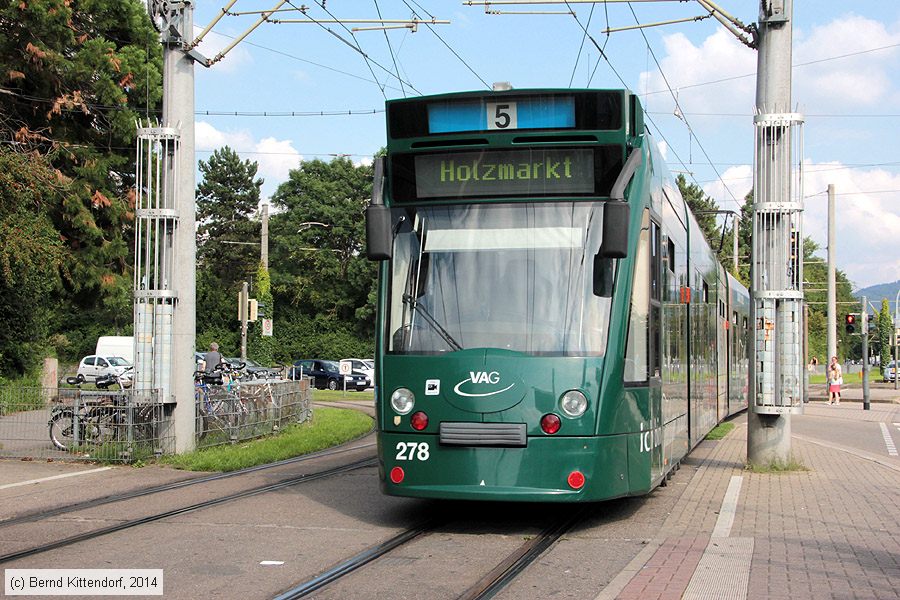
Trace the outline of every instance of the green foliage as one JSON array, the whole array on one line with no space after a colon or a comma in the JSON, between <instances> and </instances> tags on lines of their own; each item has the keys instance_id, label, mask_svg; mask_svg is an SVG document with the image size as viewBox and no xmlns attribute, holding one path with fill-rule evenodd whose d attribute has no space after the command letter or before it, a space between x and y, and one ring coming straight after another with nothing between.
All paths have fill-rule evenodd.
<instances>
[{"instance_id":1,"label":"green foliage","mask_svg":"<svg viewBox=\"0 0 900 600\"><path fill-rule=\"evenodd\" d=\"M827 282L828 272L826 260L816 255L820 248L811 238L805 237L803 246L805 294L808 310L808 358L817 357L820 365L828 364L827 347ZM835 279L836 287L838 338L838 355L841 360L845 358L859 356L860 335L847 335L843 328L843 316L848 312L858 312L858 309L850 309L856 301L852 294L852 285L844 272L836 269Z\"/></svg>"},{"instance_id":2,"label":"green foliage","mask_svg":"<svg viewBox=\"0 0 900 600\"><path fill-rule=\"evenodd\" d=\"M730 422L723 422L718 425L708 433L705 439L714 441L722 439L735 428L735 424Z\"/></svg>"},{"instance_id":3,"label":"green foliage","mask_svg":"<svg viewBox=\"0 0 900 600\"><path fill-rule=\"evenodd\" d=\"M311 453L341 444L366 434L372 427L372 419L359 411L333 408L315 408L312 422L287 427L276 436L231 446L227 445L161 459L163 463L170 464L176 468L197 471L231 471L269 463Z\"/></svg>"},{"instance_id":4,"label":"green foliage","mask_svg":"<svg viewBox=\"0 0 900 600\"><path fill-rule=\"evenodd\" d=\"M786 461L779 461L775 460L766 464L750 464L746 465L746 469L757 474L778 474L810 471L807 467L795 459L791 458Z\"/></svg>"},{"instance_id":5,"label":"green foliage","mask_svg":"<svg viewBox=\"0 0 900 600\"><path fill-rule=\"evenodd\" d=\"M326 316L351 325L356 335L362 339L374 337L374 318L358 320L359 316L368 317L374 314L372 291L376 284L377 267L364 257L365 230L364 209L371 194L372 168L368 166L356 166L346 158L336 158L329 163L319 160L308 161L290 172L288 181L280 185L272 199L279 211L271 219L273 248L272 291L280 312L288 310L308 316Z\"/></svg>"},{"instance_id":6,"label":"green foliage","mask_svg":"<svg viewBox=\"0 0 900 600\"><path fill-rule=\"evenodd\" d=\"M684 174L679 174L675 179L682 196L697 220L707 242L717 255L719 261L729 269L733 262L732 253L732 233L727 231L725 236L717 224L715 212L720 210L718 205L713 198L709 196L696 184L687 184Z\"/></svg>"},{"instance_id":7,"label":"green foliage","mask_svg":"<svg viewBox=\"0 0 900 600\"><path fill-rule=\"evenodd\" d=\"M265 267L260 261L255 282L255 288L252 294L259 301L260 311L259 320L252 325L249 335L248 348L248 355L261 364L270 365L275 362L276 342L274 336L264 337L262 333L262 318L273 318L273 303L269 273Z\"/></svg>"},{"instance_id":8,"label":"green foliage","mask_svg":"<svg viewBox=\"0 0 900 600\"><path fill-rule=\"evenodd\" d=\"M0 323L0 375L19 375L35 367L46 350L54 305L51 294L61 287L60 274L65 255L62 243L48 212L60 202L70 189L68 184L60 182L48 161L36 154L27 155L0 148L0 238L3 242L0 246Z\"/></svg>"},{"instance_id":9,"label":"green foliage","mask_svg":"<svg viewBox=\"0 0 900 600\"><path fill-rule=\"evenodd\" d=\"M36 314L25 318L13 335L30 339L22 345L0 338L0 352L5 358L0 370L21 370L38 359L43 351L79 352L83 335L76 314L89 326L105 325L104 333L128 326L131 320L131 283L135 121L149 111L156 111L161 99L161 49L143 4L137 0L31 0L0 5L0 84L6 93L0 95L0 142L42 157L44 174L35 180L16 170L5 172L7 189L33 194L35 185L56 189L55 195L42 195L42 202L14 210L3 206L0 222L15 223L24 216L22 244L49 236L53 238L41 252L56 253L40 263L46 276L37 281L32 278L40 269L16 273L16 283L22 282L21 294L37 285L40 293L29 295ZM3 298L3 306L22 307L18 298ZM25 253L21 260L34 262L38 255ZM57 335L56 344L47 342Z\"/></svg>"},{"instance_id":10,"label":"green foliage","mask_svg":"<svg viewBox=\"0 0 900 600\"><path fill-rule=\"evenodd\" d=\"M242 281L248 280L255 274L259 259L260 223L254 219L260 199L260 188L264 180L256 178L258 165L254 162L241 160L237 153L226 146L220 150L215 150L208 162L200 161L199 168L203 178L197 189L198 253L198 263L202 269L210 273L220 288L227 291L238 291Z\"/></svg>"},{"instance_id":11,"label":"green foliage","mask_svg":"<svg viewBox=\"0 0 900 600\"><path fill-rule=\"evenodd\" d=\"M881 309L875 316L876 320L876 340L881 359L881 365L888 365L892 356L891 338L894 325L889 302L886 298L882 298Z\"/></svg>"}]
</instances>

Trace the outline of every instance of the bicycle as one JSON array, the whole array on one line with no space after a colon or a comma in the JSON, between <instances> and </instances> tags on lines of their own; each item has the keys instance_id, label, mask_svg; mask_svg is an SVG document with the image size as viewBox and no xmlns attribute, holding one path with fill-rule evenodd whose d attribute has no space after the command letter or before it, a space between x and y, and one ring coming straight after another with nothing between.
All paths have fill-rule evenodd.
<instances>
[{"instance_id":1,"label":"bicycle","mask_svg":"<svg viewBox=\"0 0 900 600\"><path fill-rule=\"evenodd\" d=\"M95 383L98 392L82 392L81 386L85 381L84 376L68 377L66 382L77 387L73 406L62 404L52 407L48 426L50 440L57 449L70 452L84 446L104 446L111 443L123 443L128 445L121 449L131 453L135 442L148 442L154 440L158 421L157 407L152 403L137 405L130 401L133 394L126 391L119 375L109 375L98 378ZM114 385L118 385L118 391L110 393L109 388Z\"/></svg>"},{"instance_id":2,"label":"bicycle","mask_svg":"<svg viewBox=\"0 0 900 600\"><path fill-rule=\"evenodd\" d=\"M216 366L212 372L198 371L194 373L195 387L196 417L195 434L198 441L202 440L212 431L228 432L229 441L233 443L240 437L240 430L248 410L240 395L239 379L241 370L244 365L233 366L224 361Z\"/></svg>"}]
</instances>

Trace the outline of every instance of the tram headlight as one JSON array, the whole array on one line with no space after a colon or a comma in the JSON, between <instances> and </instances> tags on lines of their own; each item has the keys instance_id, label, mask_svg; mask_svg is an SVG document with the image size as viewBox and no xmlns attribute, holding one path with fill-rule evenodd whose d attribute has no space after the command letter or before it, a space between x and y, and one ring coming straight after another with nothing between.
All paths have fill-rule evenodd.
<instances>
[{"instance_id":1,"label":"tram headlight","mask_svg":"<svg viewBox=\"0 0 900 600\"><path fill-rule=\"evenodd\" d=\"M569 417L578 417L584 414L588 405L588 401L586 397L582 392L575 390L569 390L560 397L559 406L563 413Z\"/></svg>"},{"instance_id":2,"label":"tram headlight","mask_svg":"<svg viewBox=\"0 0 900 600\"><path fill-rule=\"evenodd\" d=\"M415 398L413 392L406 388L399 388L393 392L390 402L392 407L398 414L403 415L408 414L413 409L415 402Z\"/></svg>"}]
</instances>

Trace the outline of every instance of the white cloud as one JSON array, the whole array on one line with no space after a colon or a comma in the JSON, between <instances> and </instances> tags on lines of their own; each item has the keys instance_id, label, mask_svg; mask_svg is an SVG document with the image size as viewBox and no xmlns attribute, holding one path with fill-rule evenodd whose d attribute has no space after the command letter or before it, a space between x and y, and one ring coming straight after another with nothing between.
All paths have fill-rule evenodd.
<instances>
[{"instance_id":1,"label":"white cloud","mask_svg":"<svg viewBox=\"0 0 900 600\"><path fill-rule=\"evenodd\" d=\"M753 179L753 166L748 164L730 167L722 173L722 179L706 185L703 189L705 193L714 199L722 210L738 210L743 204L747 193L752 189ZM737 202L735 206L735 198Z\"/></svg>"},{"instance_id":2,"label":"white cloud","mask_svg":"<svg viewBox=\"0 0 900 600\"><path fill-rule=\"evenodd\" d=\"M795 69L795 97L802 102L815 100L817 108L874 106L881 103L892 94L893 80L896 68L896 58L900 52L900 48L892 48L839 59L825 61L803 66ZM797 64L893 45L900 43L900 30L889 31L883 23L855 15L842 15L826 25L813 28L809 33L796 31L793 61Z\"/></svg>"},{"instance_id":3,"label":"white cloud","mask_svg":"<svg viewBox=\"0 0 900 600\"><path fill-rule=\"evenodd\" d=\"M749 77L729 81L719 84L690 88L694 84L715 81L756 72L756 53L737 41L732 34L720 28L696 47L684 34L678 33L664 37L665 55L660 61L665 80L657 69L641 74L638 91L642 96L645 106L651 110L674 111L674 103L666 83L677 93L679 102L684 112L729 112L740 111L749 112L753 105L755 96L755 78ZM645 91L651 92L649 96L643 97Z\"/></svg>"},{"instance_id":4,"label":"white cloud","mask_svg":"<svg viewBox=\"0 0 900 600\"><path fill-rule=\"evenodd\" d=\"M900 279L900 255L895 250L900 238L900 209L898 205L899 193L888 190L900 190L900 176L881 169L846 169L839 163L806 163L805 190L804 232L821 246L820 254L825 258L827 250L827 194L823 193L830 182L835 185L836 223L836 266L845 272L857 288Z\"/></svg>"},{"instance_id":5,"label":"white cloud","mask_svg":"<svg viewBox=\"0 0 900 600\"><path fill-rule=\"evenodd\" d=\"M280 184L287 180L289 171L299 166L303 159L302 155L294 148L292 140L281 140L271 137L255 140L250 132L245 130L229 131L221 131L205 121L197 121L195 125L195 147L201 158L208 158L208 154L227 145L243 159L258 162L258 176L264 179L262 194L263 200L268 200Z\"/></svg>"}]
</instances>

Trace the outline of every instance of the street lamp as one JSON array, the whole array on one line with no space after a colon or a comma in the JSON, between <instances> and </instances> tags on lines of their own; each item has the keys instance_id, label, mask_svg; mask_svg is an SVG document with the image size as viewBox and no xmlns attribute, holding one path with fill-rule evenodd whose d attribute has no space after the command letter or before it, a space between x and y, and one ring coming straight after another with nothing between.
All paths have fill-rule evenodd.
<instances>
[{"instance_id":1,"label":"street lamp","mask_svg":"<svg viewBox=\"0 0 900 600\"><path fill-rule=\"evenodd\" d=\"M317 226L325 228L330 228L332 225L320 222L301 222L298 227L297 234L312 227Z\"/></svg>"}]
</instances>

